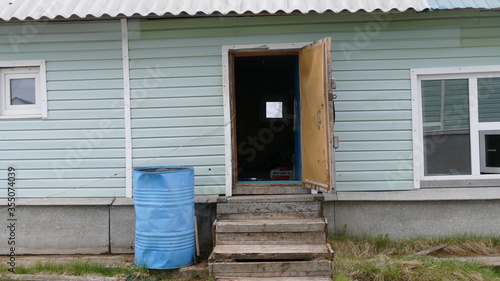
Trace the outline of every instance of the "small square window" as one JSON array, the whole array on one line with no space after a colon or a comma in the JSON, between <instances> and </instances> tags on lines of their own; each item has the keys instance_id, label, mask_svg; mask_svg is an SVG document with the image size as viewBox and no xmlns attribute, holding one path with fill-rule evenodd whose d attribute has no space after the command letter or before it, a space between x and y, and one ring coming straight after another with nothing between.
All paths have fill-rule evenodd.
<instances>
[{"instance_id":1,"label":"small square window","mask_svg":"<svg viewBox=\"0 0 500 281\"><path fill-rule=\"evenodd\" d=\"M40 118L47 117L47 105L45 83L45 73L44 62L24 61L26 62L16 62L8 64L0 62L0 118Z\"/></svg>"},{"instance_id":2,"label":"small square window","mask_svg":"<svg viewBox=\"0 0 500 281\"><path fill-rule=\"evenodd\" d=\"M481 167L480 171L484 174L500 174L500 130L486 130L479 132L480 144L480 163Z\"/></svg>"}]
</instances>

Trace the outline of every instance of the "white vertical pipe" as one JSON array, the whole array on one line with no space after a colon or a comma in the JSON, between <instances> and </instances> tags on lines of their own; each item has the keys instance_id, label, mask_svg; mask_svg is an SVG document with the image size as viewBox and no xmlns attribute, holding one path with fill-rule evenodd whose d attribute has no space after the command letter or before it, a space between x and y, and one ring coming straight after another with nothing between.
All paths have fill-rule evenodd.
<instances>
[{"instance_id":1,"label":"white vertical pipe","mask_svg":"<svg viewBox=\"0 0 500 281\"><path fill-rule=\"evenodd\" d=\"M129 63L128 29L127 19L121 19L122 59L123 65L123 69L124 109L124 113L125 145L125 169L126 169L125 173L126 184L125 182L126 192L126 198L132 198L132 149L131 126L131 97Z\"/></svg>"}]
</instances>

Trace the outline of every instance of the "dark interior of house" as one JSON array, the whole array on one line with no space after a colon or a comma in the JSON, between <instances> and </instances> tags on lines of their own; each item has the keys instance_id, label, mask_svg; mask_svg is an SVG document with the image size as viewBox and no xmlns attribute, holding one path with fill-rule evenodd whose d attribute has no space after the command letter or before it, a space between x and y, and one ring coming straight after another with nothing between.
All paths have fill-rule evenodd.
<instances>
[{"instance_id":1,"label":"dark interior of house","mask_svg":"<svg viewBox=\"0 0 500 281\"><path fill-rule=\"evenodd\" d=\"M299 96L298 91L297 72L298 60L297 55L270 55L266 56L251 56L235 57L234 66L235 108L237 148L238 181L296 180L294 171L297 164L296 146L298 142L296 138L297 122L298 117L296 113Z\"/></svg>"}]
</instances>

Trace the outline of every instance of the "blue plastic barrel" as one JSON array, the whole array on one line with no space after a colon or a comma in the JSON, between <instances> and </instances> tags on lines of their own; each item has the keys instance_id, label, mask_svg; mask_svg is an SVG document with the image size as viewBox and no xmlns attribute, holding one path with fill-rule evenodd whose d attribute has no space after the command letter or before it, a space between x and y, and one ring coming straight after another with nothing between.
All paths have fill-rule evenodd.
<instances>
[{"instance_id":1,"label":"blue plastic barrel","mask_svg":"<svg viewBox=\"0 0 500 281\"><path fill-rule=\"evenodd\" d=\"M134 169L133 174L134 202L136 217L135 250L135 264L139 266L154 269L171 269L193 264L195 255L194 206L194 171L192 167L163 166L165 167L146 167Z\"/></svg>"}]
</instances>

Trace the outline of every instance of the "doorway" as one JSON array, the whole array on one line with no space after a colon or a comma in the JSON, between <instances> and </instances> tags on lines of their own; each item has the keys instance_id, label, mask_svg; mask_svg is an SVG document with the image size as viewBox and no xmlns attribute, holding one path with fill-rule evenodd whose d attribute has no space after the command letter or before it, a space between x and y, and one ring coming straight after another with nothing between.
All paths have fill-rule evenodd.
<instances>
[{"instance_id":1,"label":"doorway","mask_svg":"<svg viewBox=\"0 0 500 281\"><path fill-rule=\"evenodd\" d=\"M284 54L277 53L235 54L233 58L233 94L236 144L235 162L236 182L241 183L258 182L262 183L269 182L275 183L279 182L300 183L301 177L300 120L300 93L298 61L298 52L294 53L289 52Z\"/></svg>"},{"instance_id":2,"label":"doorway","mask_svg":"<svg viewBox=\"0 0 500 281\"><path fill-rule=\"evenodd\" d=\"M240 194L278 194L303 192L305 188L326 192L334 191L334 111L332 88L330 38L325 38L312 43L290 43L263 45L226 46L222 47L224 108L226 151L226 195Z\"/></svg>"}]
</instances>

